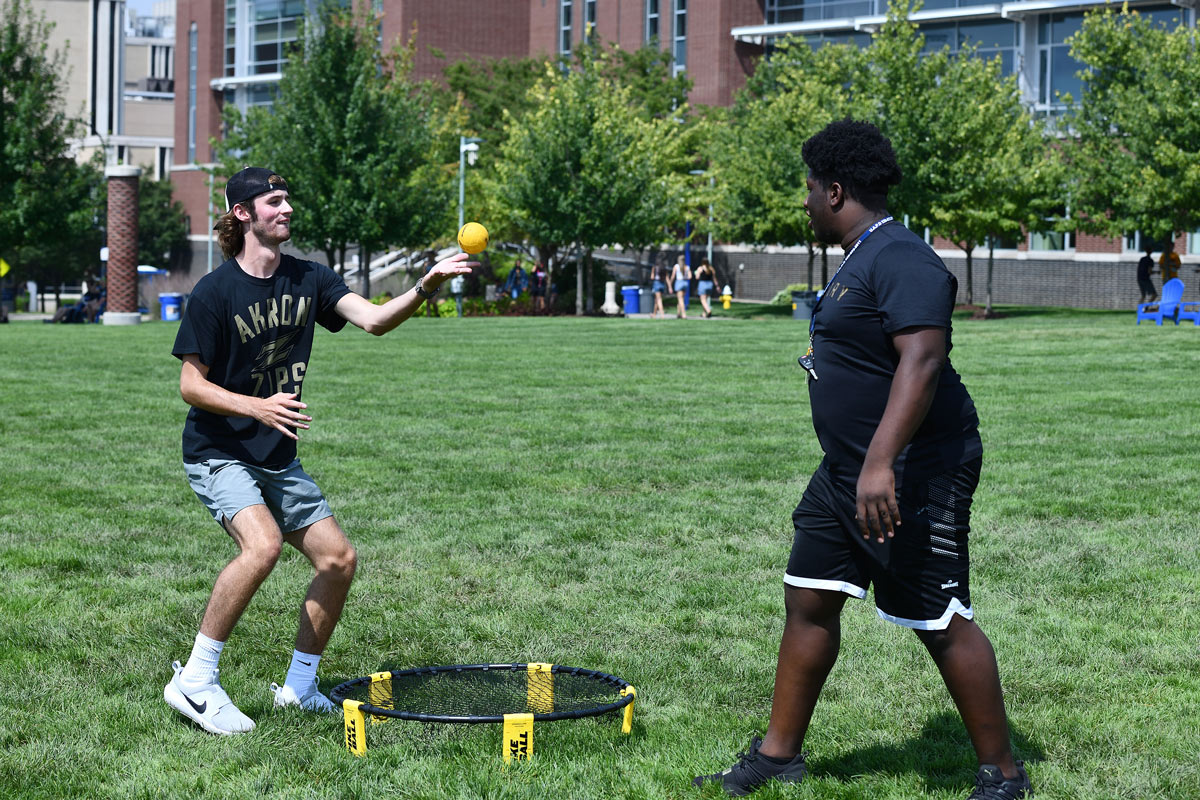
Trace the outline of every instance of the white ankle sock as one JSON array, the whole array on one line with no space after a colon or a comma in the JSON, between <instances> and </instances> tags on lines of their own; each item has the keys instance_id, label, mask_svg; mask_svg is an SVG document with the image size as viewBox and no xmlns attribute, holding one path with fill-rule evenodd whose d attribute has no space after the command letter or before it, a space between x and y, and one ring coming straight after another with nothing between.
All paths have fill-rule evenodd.
<instances>
[{"instance_id":1,"label":"white ankle sock","mask_svg":"<svg viewBox=\"0 0 1200 800\"><path fill-rule=\"evenodd\" d=\"M290 666L285 681L285 685L291 687L299 697L309 688L315 679L318 666L321 656L304 653L298 650L294 650Z\"/></svg>"},{"instance_id":2,"label":"white ankle sock","mask_svg":"<svg viewBox=\"0 0 1200 800\"><path fill-rule=\"evenodd\" d=\"M213 671L218 668L218 661L222 650L225 643L211 639L202 633L198 633L190 656L180 675L181 682L193 686L211 683Z\"/></svg>"}]
</instances>

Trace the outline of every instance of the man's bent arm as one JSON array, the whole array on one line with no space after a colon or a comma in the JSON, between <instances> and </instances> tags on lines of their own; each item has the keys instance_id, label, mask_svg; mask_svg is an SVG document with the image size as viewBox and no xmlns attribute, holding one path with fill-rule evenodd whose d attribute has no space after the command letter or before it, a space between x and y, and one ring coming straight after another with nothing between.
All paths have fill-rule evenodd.
<instances>
[{"instance_id":1,"label":"man's bent arm","mask_svg":"<svg viewBox=\"0 0 1200 800\"><path fill-rule=\"evenodd\" d=\"M198 354L187 354L182 356L180 391L183 400L190 405L205 411L221 415L254 418L262 424L275 429L292 439L299 439L290 427L308 429L312 418L300 412L307 405L297 400L295 393L278 393L268 398L262 398L235 393L221 387L207 379L209 368L201 362Z\"/></svg>"},{"instance_id":2,"label":"man's bent arm","mask_svg":"<svg viewBox=\"0 0 1200 800\"><path fill-rule=\"evenodd\" d=\"M873 532L881 543L885 534L894 536L894 526L901 523L895 492L894 462L910 441L926 417L935 395L938 379L946 360L945 329L938 327L918 327L900 330L892 338L900 359L893 378L885 411L868 448L857 486L857 521L865 539Z\"/></svg>"}]
</instances>

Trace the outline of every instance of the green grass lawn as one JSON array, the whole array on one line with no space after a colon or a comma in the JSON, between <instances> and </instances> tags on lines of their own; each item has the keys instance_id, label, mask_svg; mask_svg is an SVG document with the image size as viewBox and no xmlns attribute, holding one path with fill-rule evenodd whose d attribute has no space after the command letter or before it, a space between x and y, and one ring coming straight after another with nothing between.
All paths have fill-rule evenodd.
<instances>
[{"instance_id":1,"label":"green grass lawn","mask_svg":"<svg viewBox=\"0 0 1200 800\"><path fill-rule=\"evenodd\" d=\"M324 687L383 668L456 663L545 661L609 671L639 689L632 736L622 737L618 716L538 725L534 761L503 768L499 726L426 726L398 721L371 727L368 757L356 760L342 746L341 718L272 712L267 684L284 677L309 567L288 551L237 627L222 658L222 682L259 727L247 736L217 739L191 726L161 701L171 659L186 659L213 579L235 550L185 484L179 454L183 417L171 322L132 327L0 325L0 796L7 798L715 798L690 786L691 775L723 768L766 723L782 619L782 577L791 542L790 513L819 459L798 356L808 325L769 315L737 320L415 319L381 340L356 330L318 335L305 397L316 420L300 451L359 550L360 568L346 613L321 665ZM1200 501L1200 391L1196 376L1200 330L1133 325L1132 313L1007 309L1004 320L956 322L952 359L976 399L987 454L974 514L974 605L998 653L1018 756L1026 759L1040 798L1192 798L1200 795L1196 732L1200 725ZM806 742L813 776L802 785L764 789L763 798L962 798L972 786L974 755L934 667L912 634L878 620L870 602L849 603L844 617L842 650Z\"/></svg>"}]
</instances>

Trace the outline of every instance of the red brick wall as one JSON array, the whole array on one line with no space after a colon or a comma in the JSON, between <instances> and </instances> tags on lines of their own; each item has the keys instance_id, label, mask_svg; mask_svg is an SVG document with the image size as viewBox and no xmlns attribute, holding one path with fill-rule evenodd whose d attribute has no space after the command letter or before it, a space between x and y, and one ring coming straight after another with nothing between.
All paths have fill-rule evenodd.
<instances>
[{"instance_id":1,"label":"red brick wall","mask_svg":"<svg viewBox=\"0 0 1200 800\"><path fill-rule=\"evenodd\" d=\"M532 0L527 4L528 10L529 40L527 54L531 56L555 56L558 52L558 0ZM577 34L573 39L578 38Z\"/></svg>"},{"instance_id":2,"label":"red brick wall","mask_svg":"<svg viewBox=\"0 0 1200 800\"><path fill-rule=\"evenodd\" d=\"M415 23L417 32L413 77L417 80L440 78L446 65L467 58L523 57L529 50L528 4L526 0L402 0L385 1L382 31L385 45L390 47L398 39L407 43ZM438 57L435 50L445 57Z\"/></svg>"},{"instance_id":3,"label":"red brick wall","mask_svg":"<svg viewBox=\"0 0 1200 800\"><path fill-rule=\"evenodd\" d=\"M119 167L112 170L115 174L107 176L107 243L109 254L107 269L107 306L109 311L120 313L137 313L137 263L139 168Z\"/></svg>"},{"instance_id":4,"label":"red brick wall","mask_svg":"<svg viewBox=\"0 0 1200 800\"><path fill-rule=\"evenodd\" d=\"M1075 250L1079 253L1098 253L1121 254L1123 244L1121 238L1110 238L1103 236L1079 232L1075 236Z\"/></svg>"},{"instance_id":5,"label":"red brick wall","mask_svg":"<svg viewBox=\"0 0 1200 800\"><path fill-rule=\"evenodd\" d=\"M198 36L195 163L212 162L212 150L209 144L210 138L219 137L221 130L222 96L210 88L210 80L223 75L224 19L224 3L207 0L177 0L176 6L175 91L175 109L173 162L178 165L188 164L188 125L189 31L192 24L196 23ZM208 213L207 188L198 193L193 187L198 183L206 186L206 176L196 173L173 173L171 177L177 198L182 202L191 222L190 232L195 235L206 234Z\"/></svg>"}]
</instances>

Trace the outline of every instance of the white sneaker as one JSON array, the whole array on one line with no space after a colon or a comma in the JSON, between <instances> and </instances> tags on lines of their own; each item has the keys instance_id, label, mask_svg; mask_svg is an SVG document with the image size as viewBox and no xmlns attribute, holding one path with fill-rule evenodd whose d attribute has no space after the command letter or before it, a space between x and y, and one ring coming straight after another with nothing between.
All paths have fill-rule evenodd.
<instances>
[{"instance_id":1,"label":"white sneaker","mask_svg":"<svg viewBox=\"0 0 1200 800\"><path fill-rule=\"evenodd\" d=\"M319 690L316 678L302 695L298 695L294 689L286 684L281 686L273 682L269 687L274 695L274 707L298 706L304 710L325 713L337 712L338 708L324 695Z\"/></svg>"},{"instance_id":2,"label":"white sneaker","mask_svg":"<svg viewBox=\"0 0 1200 800\"><path fill-rule=\"evenodd\" d=\"M234 705L218 680L219 670L213 670L211 682L200 687L185 689L180 680L182 668L178 660L171 664L174 671L173 679L164 688L164 698L167 704L195 722L209 732L220 735L231 735L251 731L256 724Z\"/></svg>"}]
</instances>

